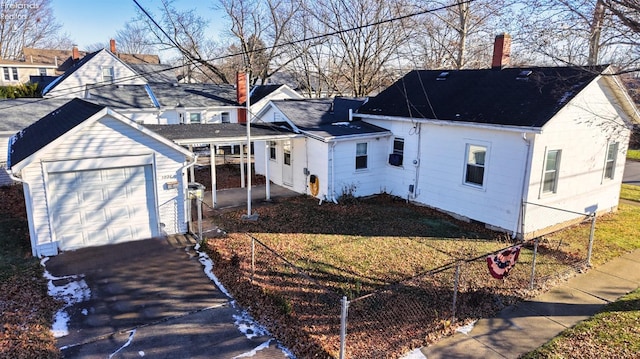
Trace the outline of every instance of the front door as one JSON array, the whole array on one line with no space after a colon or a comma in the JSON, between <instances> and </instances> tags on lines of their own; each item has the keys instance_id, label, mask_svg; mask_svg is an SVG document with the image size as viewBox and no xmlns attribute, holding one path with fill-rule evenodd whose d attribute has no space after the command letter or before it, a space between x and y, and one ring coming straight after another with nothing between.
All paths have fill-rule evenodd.
<instances>
[{"instance_id":1,"label":"front door","mask_svg":"<svg viewBox=\"0 0 640 359\"><path fill-rule=\"evenodd\" d=\"M283 141L283 164L282 169L283 171L282 176L283 180L283 184L290 186L294 185L293 184L293 173L292 166L291 145L291 141Z\"/></svg>"}]
</instances>

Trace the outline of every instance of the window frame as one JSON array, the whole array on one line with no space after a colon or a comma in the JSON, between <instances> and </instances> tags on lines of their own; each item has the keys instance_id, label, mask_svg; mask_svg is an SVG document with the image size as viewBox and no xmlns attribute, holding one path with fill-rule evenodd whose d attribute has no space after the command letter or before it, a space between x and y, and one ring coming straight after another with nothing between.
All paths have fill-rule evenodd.
<instances>
[{"instance_id":1,"label":"window frame","mask_svg":"<svg viewBox=\"0 0 640 359\"><path fill-rule=\"evenodd\" d=\"M562 154L562 149L546 149L545 154L544 161L542 169L542 177L540 190L541 196L551 195L556 194L558 190L559 176ZM554 160L556 166L552 169L548 169L547 167L549 163L549 155L552 153L556 153ZM547 188L546 184L548 180L546 176L550 174L553 173L553 183L552 188L548 189Z\"/></svg>"},{"instance_id":2,"label":"window frame","mask_svg":"<svg viewBox=\"0 0 640 359\"><path fill-rule=\"evenodd\" d=\"M47 76L47 69L45 68L38 68L39 76Z\"/></svg>"},{"instance_id":3,"label":"window frame","mask_svg":"<svg viewBox=\"0 0 640 359\"><path fill-rule=\"evenodd\" d=\"M490 147L488 144L484 144L476 142L468 142L465 146L465 157L463 179L463 183L464 185L476 188L484 189L486 185L486 170L488 166L488 161ZM475 163L471 163L471 155L474 154L474 157L476 152L472 152L473 147L484 149L484 156L482 160L482 164L476 163L477 159L478 158L474 158L474 162ZM471 174L469 170L470 166L481 169L481 182L479 183L470 179Z\"/></svg>"},{"instance_id":4,"label":"window frame","mask_svg":"<svg viewBox=\"0 0 640 359\"><path fill-rule=\"evenodd\" d=\"M3 67L3 73L5 82L6 81L11 81L10 72L9 67Z\"/></svg>"},{"instance_id":5,"label":"window frame","mask_svg":"<svg viewBox=\"0 0 640 359\"><path fill-rule=\"evenodd\" d=\"M102 70L102 81L105 82L110 82L110 83L114 82L115 78L114 69L111 65L111 67L103 67ZM109 71L108 72L107 76L105 76L105 71Z\"/></svg>"},{"instance_id":6,"label":"window frame","mask_svg":"<svg viewBox=\"0 0 640 359\"><path fill-rule=\"evenodd\" d=\"M19 81L19 75L18 68L16 67L11 67L12 74L13 80L14 81Z\"/></svg>"},{"instance_id":7,"label":"window frame","mask_svg":"<svg viewBox=\"0 0 640 359\"><path fill-rule=\"evenodd\" d=\"M609 142L607 145L607 149L605 154L605 158L603 172L603 180L613 180L615 177L615 170L617 162L619 149L619 142ZM613 154L613 158L609 158L611 154Z\"/></svg>"},{"instance_id":8,"label":"window frame","mask_svg":"<svg viewBox=\"0 0 640 359\"><path fill-rule=\"evenodd\" d=\"M368 142L356 142L355 157L355 171L363 171L368 169ZM364 153L361 153L360 150L363 146L364 150Z\"/></svg>"},{"instance_id":9,"label":"window frame","mask_svg":"<svg viewBox=\"0 0 640 359\"><path fill-rule=\"evenodd\" d=\"M230 113L228 112L223 112L220 114L221 122L222 123L229 123L231 122Z\"/></svg>"},{"instance_id":10,"label":"window frame","mask_svg":"<svg viewBox=\"0 0 640 359\"><path fill-rule=\"evenodd\" d=\"M394 137L393 139L391 155L389 158L389 164L393 166L399 167L403 167L404 153L404 146L405 142L403 137ZM396 158L399 157L399 162L393 163L392 162L392 156L396 156Z\"/></svg>"},{"instance_id":11,"label":"window frame","mask_svg":"<svg viewBox=\"0 0 640 359\"><path fill-rule=\"evenodd\" d=\"M201 124L202 122L202 117L201 113L197 112L190 112L189 115L189 123L192 124ZM198 118L197 119L196 121L193 121L194 116Z\"/></svg>"},{"instance_id":12,"label":"window frame","mask_svg":"<svg viewBox=\"0 0 640 359\"><path fill-rule=\"evenodd\" d=\"M277 142L275 141L268 141L269 147L269 159L272 161L276 161L277 163Z\"/></svg>"}]
</instances>

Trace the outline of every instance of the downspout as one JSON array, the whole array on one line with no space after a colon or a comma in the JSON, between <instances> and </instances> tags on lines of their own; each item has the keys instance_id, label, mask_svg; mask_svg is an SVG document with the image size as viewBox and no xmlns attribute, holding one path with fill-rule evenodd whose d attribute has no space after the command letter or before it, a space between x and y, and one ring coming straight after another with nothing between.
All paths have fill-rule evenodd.
<instances>
[{"instance_id":1,"label":"downspout","mask_svg":"<svg viewBox=\"0 0 640 359\"><path fill-rule=\"evenodd\" d=\"M17 182L22 183L25 196L25 203L27 207L28 223L30 237L30 241L32 250L32 255L35 257L40 257L37 251L37 245L35 242L36 237L35 235L35 231L33 227L33 215L31 201L31 195L29 183L21 178L14 175L12 170L10 168L7 172L12 180Z\"/></svg>"},{"instance_id":2,"label":"downspout","mask_svg":"<svg viewBox=\"0 0 640 359\"><path fill-rule=\"evenodd\" d=\"M335 196L335 163L334 165L335 159L335 150L336 142L332 142L331 147L331 199L335 204L339 204Z\"/></svg>"},{"instance_id":3,"label":"downspout","mask_svg":"<svg viewBox=\"0 0 640 359\"><path fill-rule=\"evenodd\" d=\"M415 163L415 172L414 187L412 195L412 199L416 199L418 191L419 177L419 173L421 161L421 125L420 123L416 123L416 125L415 129L417 133L418 137L417 155L416 159L417 163Z\"/></svg>"},{"instance_id":4,"label":"downspout","mask_svg":"<svg viewBox=\"0 0 640 359\"><path fill-rule=\"evenodd\" d=\"M184 170L187 176L187 181L186 186L184 189L184 205L185 205L184 209L185 217L188 217L188 220L186 223L186 232L189 232L190 228L191 218L191 205L189 195L189 169L193 167L197 162L197 155L194 154L192 162L187 164L183 166L181 172ZM195 181L195 177L191 177ZM201 238L198 239L201 240Z\"/></svg>"},{"instance_id":5,"label":"downspout","mask_svg":"<svg viewBox=\"0 0 640 359\"><path fill-rule=\"evenodd\" d=\"M524 240L525 223L524 222L525 215L526 195L525 191L527 188L527 181L529 173L529 166L531 154L531 140L527 138L526 132L522 132L522 139L525 141L527 149L526 154L525 161L523 161L524 167L521 190L521 198L519 212L515 227L512 233L512 239L515 239L517 236L518 228L520 228L521 233Z\"/></svg>"}]
</instances>

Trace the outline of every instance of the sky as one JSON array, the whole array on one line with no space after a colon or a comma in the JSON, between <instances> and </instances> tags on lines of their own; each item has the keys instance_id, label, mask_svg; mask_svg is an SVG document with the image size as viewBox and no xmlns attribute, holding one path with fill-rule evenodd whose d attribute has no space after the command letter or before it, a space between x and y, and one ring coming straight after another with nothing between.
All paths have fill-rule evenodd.
<instances>
[{"instance_id":1,"label":"sky","mask_svg":"<svg viewBox=\"0 0 640 359\"><path fill-rule=\"evenodd\" d=\"M52 0L51 5L57 22L63 26L62 32L67 34L81 50L90 45L98 43L108 44L109 40L115 36L118 30L124 28L125 24L135 17L137 7L133 0ZM197 9L197 14L210 21L209 35L215 38L222 32L222 11L211 8L218 2L214 1L180 0L175 0L174 5L177 9L182 10ZM149 13L158 13L159 0L137 0Z\"/></svg>"}]
</instances>

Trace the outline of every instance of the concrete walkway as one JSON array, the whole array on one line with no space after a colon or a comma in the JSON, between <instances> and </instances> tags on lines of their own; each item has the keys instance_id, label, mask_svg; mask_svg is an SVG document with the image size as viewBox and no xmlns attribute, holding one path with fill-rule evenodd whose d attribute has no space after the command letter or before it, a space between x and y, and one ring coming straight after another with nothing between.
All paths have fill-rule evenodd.
<instances>
[{"instance_id":1,"label":"concrete walkway","mask_svg":"<svg viewBox=\"0 0 640 359\"><path fill-rule=\"evenodd\" d=\"M592 269L571 279L565 283L535 298L504 309L494 317L479 320L468 334L458 333L431 346L420 349L421 353L429 359L444 358L516 358L537 348L542 345L565 329L572 327L579 322L592 316L605 305L640 287L640 249Z\"/></svg>"}]
</instances>

